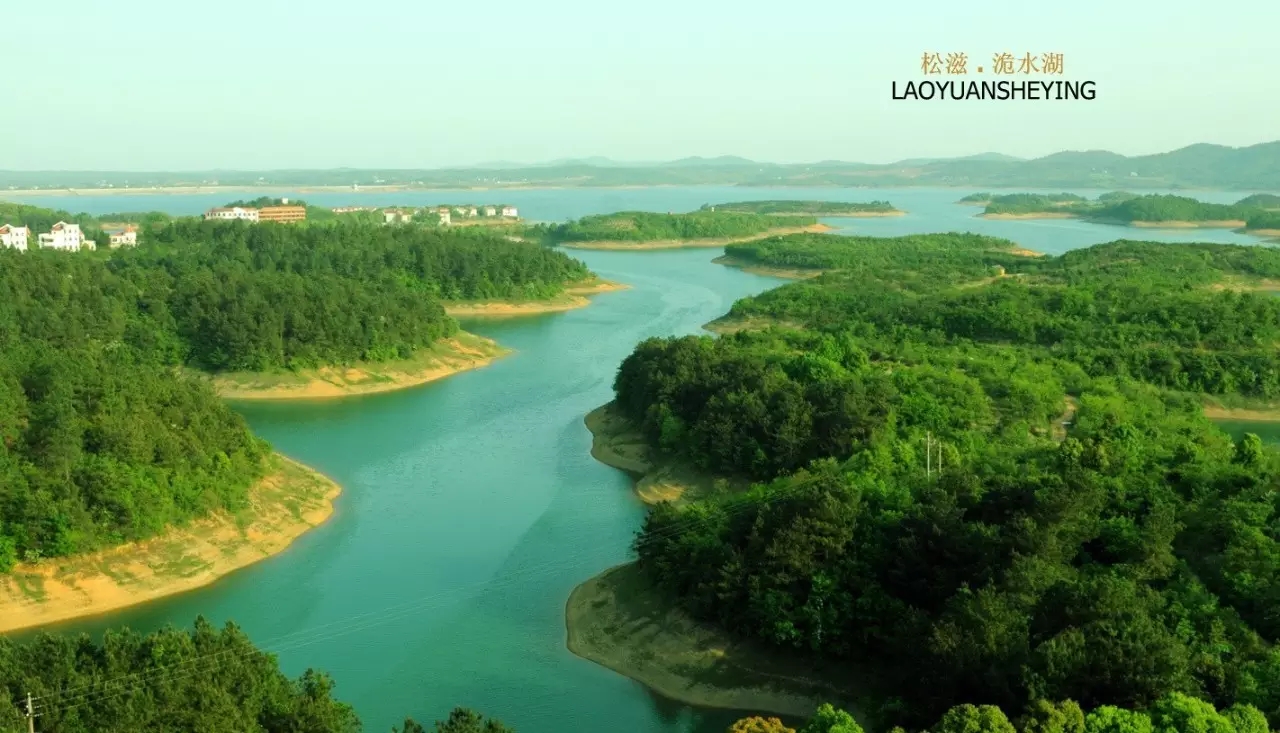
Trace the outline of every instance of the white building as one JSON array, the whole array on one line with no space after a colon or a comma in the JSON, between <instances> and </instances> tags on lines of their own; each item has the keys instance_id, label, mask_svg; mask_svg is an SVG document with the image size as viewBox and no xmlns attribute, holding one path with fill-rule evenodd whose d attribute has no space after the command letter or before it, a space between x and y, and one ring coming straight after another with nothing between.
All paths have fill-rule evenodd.
<instances>
[{"instance_id":1,"label":"white building","mask_svg":"<svg viewBox=\"0 0 1280 733\"><path fill-rule=\"evenodd\" d=\"M135 246L137 243L137 229L136 225L128 224L113 226L104 226L104 231L108 236L111 249L122 246Z\"/></svg>"},{"instance_id":2,"label":"white building","mask_svg":"<svg viewBox=\"0 0 1280 733\"><path fill-rule=\"evenodd\" d=\"M503 206L501 210L501 215L504 217L509 217L514 218L518 217L517 207L512 206Z\"/></svg>"},{"instance_id":3,"label":"white building","mask_svg":"<svg viewBox=\"0 0 1280 733\"><path fill-rule=\"evenodd\" d=\"M402 223L407 223L411 222L414 215L414 210L396 209L388 209L383 211L384 219L384 223L389 224L394 223L398 221Z\"/></svg>"},{"instance_id":4,"label":"white building","mask_svg":"<svg viewBox=\"0 0 1280 733\"><path fill-rule=\"evenodd\" d=\"M22 251L26 251L28 247L29 229L24 226L6 225L0 225L0 245Z\"/></svg>"},{"instance_id":5,"label":"white building","mask_svg":"<svg viewBox=\"0 0 1280 733\"><path fill-rule=\"evenodd\" d=\"M483 208L484 216L491 217L496 215L496 207L492 206L486 206Z\"/></svg>"},{"instance_id":6,"label":"white building","mask_svg":"<svg viewBox=\"0 0 1280 733\"><path fill-rule=\"evenodd\" d=\"M259 211L256 209L237 207L215 207L206 212L204 219L209 220L244 220L252 222L259 222Z\"/></svg>"},{"instance_id":7,"label":"white building","mask_svg":"<svg viewBox=\"0 0 1280 733\"><path fill-rule=\"evenodd\" d=\"M94 249L96 245L92 239L85 238L78 224L72 224L64 222L57 222L51 229L49 233L40 234L38 238L39 247L65 250L74 252L79 251L82 247L90 250Z\"/></svg>"}]
</instances>

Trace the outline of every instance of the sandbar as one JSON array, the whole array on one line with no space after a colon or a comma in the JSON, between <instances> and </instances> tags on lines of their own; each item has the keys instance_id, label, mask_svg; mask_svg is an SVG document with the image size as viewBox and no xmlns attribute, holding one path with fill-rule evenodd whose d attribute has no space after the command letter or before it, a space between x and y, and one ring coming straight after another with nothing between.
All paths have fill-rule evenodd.
<instances>
[{"instance_id":1,"label":"sandbar","mask_svg":"<svg viewBox=\"0 0 1280 733\"><path fill-rule=\"evenodd\" d=\"M802 233L816 233L830 231L835 228L821 223L800 227L776 227L757 234L743 237L712 238L681 240L675 239L631 242L620 240L603 240L576 242L561 242L559 246L570 249L607 250L653 250L687 248L720 247L730 244L754 241L771 237Z\"/></svg>"},{"instance_id":2,"label":"sandbar","mask_svg":"<svg viewBox=\"0 0 1280 733\"><path fill-rule=\"evenodd\" d=\"M460 331L450 338L444 340L406 360L336 366L282 373L227 373L210 376L213 386L223 398L237 400L267 400L328 399L392 391L417 386L485 365L511 352L490 339Z\"/></svg>"},{"instance_id":3,"label":"sandbar","mask_svg":"<svg viewBox=\"0 0 1280 733\"><path fill-rule=\"evenodd\" d=\"M342 490L331 478L275 453L269 459L268 473L249 490L249 506L235 514L220 512L180 527L171 527L158 537L94 553L17 565L9 575L0 575L0 633L112 611L205 586L232 572L285 550L296 538L327 520L334 513L334 501Z\"/></svg>"}]
</instances>

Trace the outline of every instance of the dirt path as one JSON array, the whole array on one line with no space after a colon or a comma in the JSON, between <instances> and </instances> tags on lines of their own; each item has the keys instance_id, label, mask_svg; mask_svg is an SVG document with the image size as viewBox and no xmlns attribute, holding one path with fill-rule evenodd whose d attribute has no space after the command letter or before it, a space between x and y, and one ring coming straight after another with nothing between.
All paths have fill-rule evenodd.
<instances>
[{"instance_id":1,"label":"dirt path","mask_svg":"<svg viewBox=\"0 0 1280 733\"><path fill-rule=\"evenodd\" d=\"M1051 429L1052 436L1055 441L1060 442L1066 438L1069 427L1073 423L1079 407L1078 401L1071 395L1065 395L1066 408L1063 413L1055 419Z\"/></svg>"}]
</instances>

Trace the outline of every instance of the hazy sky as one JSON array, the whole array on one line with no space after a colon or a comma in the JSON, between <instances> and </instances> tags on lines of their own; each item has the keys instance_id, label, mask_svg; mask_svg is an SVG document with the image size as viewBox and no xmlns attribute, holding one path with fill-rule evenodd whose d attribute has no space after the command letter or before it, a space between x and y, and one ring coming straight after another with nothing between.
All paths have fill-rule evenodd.
<instances>
[{"instance_id":1,"label":"hazy sky","mask_svg":"<svg viewBox=\"0 0 1280 733\"><path fill-rule=\"evenodd\" d=\"M1275 0L982 0L978 2L809 0L764 3L759 0L493 0L481 4L404 0L346 2L262 0L0 0L0 23L10 41L0 53L0 169L180 170L218 168L433 167L499 160L534 161L596 155L638 161L730 154L781 162L835 159L877 162L993 151L1032 157L1066 149L1108 149L1127 154L1159 152L1198 142L1244 145L1280 138L1280 3ZM892 101L890 83L921 79L920 56L925 51L968 53L971 67L1001 51L1064 54L1064 79L1096 81L1099 98L1087 101Z\"/></svg>"}]
</instances>

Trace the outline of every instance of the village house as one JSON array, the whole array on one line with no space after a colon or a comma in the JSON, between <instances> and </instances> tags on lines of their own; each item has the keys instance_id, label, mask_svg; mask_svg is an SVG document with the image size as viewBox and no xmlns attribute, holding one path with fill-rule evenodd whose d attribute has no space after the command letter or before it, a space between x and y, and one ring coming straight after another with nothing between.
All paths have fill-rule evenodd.
<instances>
[{"instance_id":1,"label":"village house","mask_svg":"<svg viewBox=\"0 0 1280 733\"><path fill-rule=\"evenodd\" d=\"M90 250L95 249L96 245L92 239L85 238L78 224L72 224L64 222L59 222L52 226L50 233L41 233L38 238L39 247L65 250L74 252L79 251L82 247Z\"/></svg>"},{"instance_id":2,"label":"village house","mask_svg":"<svg viewBox=\"0 0 1280 733\"><path fill-rule=\"evenodd\" d=\"M504 217L517 218L518 216L517 208L513 206L502 206L501 211L501 215Z\"/></svg>"},{"instance_id":3,"label":"village house","mask_svg":"<svg viewBox=\"0 0 1280 733\"><path fill-rule=\"evenodd\" d=\"M6 224L0 226L0 245L22 251L26 251L28 247L29 229L24 226L18 226Z\"/></svg>"},{"instance_id":4,"label":"village house","mask_svg":"<svg viewBox=\"0 0 1280 733\"><path fill-rule=\"evenodd\" d=\"M137 243L137 226L132 224L103 224L103 231L108 235L110 247L115 248L122 246L135 246Z\"/></svg>"},{"instance_id":5,"label":"village house","mask_svg":"<svg viewBox=\"0 0 1280 733\"><path fill-rule=\"evenodd\" d=\"M253 222L259 221L259 211L256 209L237 207L216 207L209 210L203 217L207 220L243 220Z\"/></svg>"},{"instance_id":6,"label":"village house","mask_svg":"<svg viewBox=\"0 0 1280 733\"><path fill-rule=\"evenodd\" d=\"M486 206L483 208L484 216L489 217L495 216L497 211L496 207L492 206Z\"/></svg>"},{"instance_id":7,"label":"village house","mask_svg":"<svg viewBox=\"0 0 1280 733\"><path fill-rule=\"evenodd\" d=\"M413 210L397 209L388 209L383 211L384 223L389 224L394 223L398 221L402 223L410 223L415 213Z\"/></svg>"},{"instance_id":8,"label":"village house","mask_svg":"<svg viewBox=\"0 0 1280 733\"><path fill-rule=\"evenodd\" d=\"M437 209L437 214L439 218L439 224L442 226L447 226L451 225L451 213L449 208L445 206L442 206Z\"/></svg>"},{"instance_id":9,"label":"village house","mask_svg":"<svg viewBox=\"0 0 1280 733\"><path fill-rule=\"evenodd\" d=\"M258 210L258 221L267 222L267 221L285 223L304 221L306 217L306 206L293 205L265 206ZM282 199L286 204L289 199Z\"/></svg>"},{"instance_id":10,"label":"village house","mask_svg":"<svg viewBox=\"0 0 1280 733\"><path fill-rule=\"evenodd\" d=\"M470 218L474 218L478 216L477 207L473 206L469 206L467 209L466 216Z\"/></svg>"}]
</instances>

